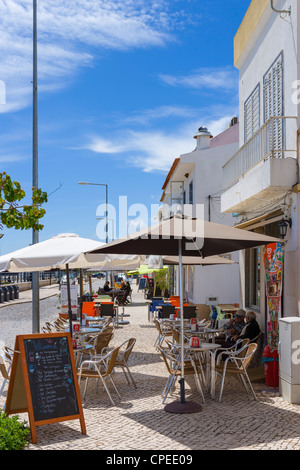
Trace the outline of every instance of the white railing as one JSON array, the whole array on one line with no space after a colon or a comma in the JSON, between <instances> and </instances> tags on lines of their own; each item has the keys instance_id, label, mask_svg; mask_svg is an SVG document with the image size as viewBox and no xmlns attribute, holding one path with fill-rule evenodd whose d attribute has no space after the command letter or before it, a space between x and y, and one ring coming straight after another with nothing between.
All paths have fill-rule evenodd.
<instances>
[{"instance_id":1,"label":"white railing","mask_svg":"<svg viewBox=\"0 0 300 470\"><path fill-rule=\"evenodd\" d=\"M261 162L269 158L283 158L287 156L297 158L297 117L271 117L252 137L249 141L244 144L239 150L223 167L223 192L227 189L242 177L246 173Z\"/></svg>"}]
</instances>

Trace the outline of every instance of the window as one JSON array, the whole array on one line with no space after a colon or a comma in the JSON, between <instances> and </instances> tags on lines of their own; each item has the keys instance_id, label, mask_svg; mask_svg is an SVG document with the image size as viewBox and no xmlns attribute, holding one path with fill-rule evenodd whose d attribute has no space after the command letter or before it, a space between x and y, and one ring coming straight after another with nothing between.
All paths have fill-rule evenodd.
<instances>
[{"instance_id":1,"label":"window","mask_svg":"<svg viewBox=\"0 0 300 470\"><path fill-rule=\"evenodd\" d=\"M246 143L260 128L260 85L259 83L253 92L252 92L250 96L246 101L244 105L244 130L245 134L244 139Z\"/></svg>"},{"instance_id":2,"label":"window","mask_svg":"<svg viewBox=\"0 0 300 470\"><path fill-rule=\"evenodd\" d=\"M171 184L171 192L170 199L171 209L171 213L175 213L181 206L183 203L183 199L184 183L182 182L172 181Z\"/></svg>"},{"instance_id":3,"label":"window","mask_svg":"<svg viewBox=\"0 0 300 470\"><path fill-rule=\"evenodd\" d=\"M193 181L191 181L189 185L189 204L193 204Z\"/></svg>"},{"instance_id":4,"label":"window","mask_svg":"<svg viewBox=\"0 0 300 470\"><path fill-rule=\"evenodd\" d=\"M283 53L281 53L266 73L264 77L264 122L267 122L271 117L282 116L284 115L283 102ZM274 120L272 132L270 136L271 141L270 144L270 149L279 152L283 147L283 119ZM282 154L278 153L274 155L279 158Z\"/></svg>"}]
</instances>

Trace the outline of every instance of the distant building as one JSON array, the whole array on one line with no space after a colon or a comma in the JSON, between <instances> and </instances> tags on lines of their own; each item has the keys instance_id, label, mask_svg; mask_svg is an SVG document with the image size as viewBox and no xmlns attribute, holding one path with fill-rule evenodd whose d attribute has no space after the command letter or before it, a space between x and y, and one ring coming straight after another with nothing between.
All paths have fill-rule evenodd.
<instances>
[{"instance_id":1,"label":"distant building","mask_svg":"<svg viewBox=\"0 0 300 470\"><path fill-rule=\"evenodd\" d=\"M205 220L222 224L233 225L233 219L231 215L225 215L221 213L220 204L222 185L222 167L226 162L239 149L239 126L237 118L234 118L225 131L213 138L209 131L204 127L200 128L194 137L197 142L196 148L192 152L184 154L175 159L163 185L162 190L160 218L168 215L170 208L174 210L184 204L191 204L194 208L198 204L204 205L204 216ZM205 306L207 296L214 296L219 298L219 303L226 304L239 302L239 273L238 264L229 266L214 266L206 267L196 266L185 267L184 276L184 294L190 301L198 306L200 315L204 315L209 308ZM229 255L231 259L238 260L238 253Z\"/></svg>"}]
</instances>

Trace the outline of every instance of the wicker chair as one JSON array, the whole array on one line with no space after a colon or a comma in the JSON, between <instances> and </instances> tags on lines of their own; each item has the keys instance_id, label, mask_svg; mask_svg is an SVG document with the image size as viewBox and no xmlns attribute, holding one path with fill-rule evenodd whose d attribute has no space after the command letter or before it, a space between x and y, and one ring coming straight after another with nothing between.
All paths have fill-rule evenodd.
<instances>
[{"instance_id":1,"label":"wicker chair","mask_svg":"<svg viewBox=\"0 0 300 470\"><path fill-rule=\"evenodd\" d=\"M157 349L163 342L166 337L171 337L172 335L171 329L169 325L170 324L167 324L163 326L161 322L155 318L154 317L154 322L158 331L158 335L155 341L154 346Z\"/></svg>"},{"instance_id":2,"label":"wicker chair","mask_svg":"<svg viewBox=\"0 0 300 470\"><path fill-rule=\"evenodd\" d=\"M3 353L0 357L0 371L3 377L3 382L0 391L0 396L2 395L4 388L6 384L9 380L9 375L12 364L13 357L14 351L9 348L5 345L3 348ZM5 365L8 364L8 367Z\"/></svg>"},{"instance_id":3,"label":"wicker chair","mask_svg":"<svg viewBox=\"0 0 300 470\"><path fill-rule=\"evenodd\" d=\"M181 363L180 358L177 354L163 348L160 345L158 348L161 354L169 374L165 387L162 393L163 403L164 403L166 399L171 388L175 386L177 378L181 376ZM205 402L203 393L200 382L198 369L193 360L190 358L184 361L184 375L187 376L193 375L195 379L196 386L202 397L203 402Z\"/></svg>"},{"instance_id":4,"label":"wicker chair","mask_svg":"<svg viewBox=\"0 0 300 470\"><path fill-rule=\"evenodd\" d=\"M223 351L221 355L218 358L216 366L216 372L222 375L221 387L220 392L219 398L219 402L221 402L226 374L237 376L240 378L248 394L247 382L251 392L255 400L257 400L255 393L248 375L247 370L249 366L253 356L257 348L257 343L250 343L242 348L235 351ZM228 356L221 364L221 358L224 359L224 355Z\"/></svg>"},{"instance_id":5,"label":"wicker chair","mask_svg":"<svg viewBox=\"0 0 300 470\"><path fill-rule=\"evenodd\" d=\"M121 397L113 380L111 375L114 369L116 359L119 352L119 348L115 348L102 357L90 359L82 362L79 369L78 376L80 385L81 378L86 378L84 390L83 399L85 398L88 382L90 378L96 379L100 378L112 404L115 405L106 383L106 380L109 378L119 398ZM97 387L97 380L96 385Z\"/></svg>"},{"instance_id":6,"label":"wicker chair","mask_svg":"<svg viewBox=\"0 0 300 470\"><path fill-rule=\"evenodd\" d=\"M131 338L122 344L121 344L119 353L115 362L115 367L121 367L127 380L128 384L130 384L130 379L135 388L137 388L136 384L130 371L128 363L131 354L134 346L136 342L136 338ZM123 351L122 348L126 348ZM126 371L128 373L128 377L126 373Z\"/></svg>"}]
</instances>

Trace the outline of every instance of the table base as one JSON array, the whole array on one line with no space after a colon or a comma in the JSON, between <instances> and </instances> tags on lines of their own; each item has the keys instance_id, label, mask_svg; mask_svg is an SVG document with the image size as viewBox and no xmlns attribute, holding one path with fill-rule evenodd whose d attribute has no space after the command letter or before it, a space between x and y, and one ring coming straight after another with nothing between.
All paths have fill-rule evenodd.
<instances>
[{"instance_id":1,"label":"table base","mask_svg":"<svg viewBox=\"0 0 300 470\"><path fill-rule=\"evenodd\" d=\"M202 411L202 407L197 403L193 402L189 402L181 403L180 401L176 401L169 404L164 407L164 410L167 412L181 414L185 414L201 412Z\"/></svg>"}]
</instances>

